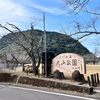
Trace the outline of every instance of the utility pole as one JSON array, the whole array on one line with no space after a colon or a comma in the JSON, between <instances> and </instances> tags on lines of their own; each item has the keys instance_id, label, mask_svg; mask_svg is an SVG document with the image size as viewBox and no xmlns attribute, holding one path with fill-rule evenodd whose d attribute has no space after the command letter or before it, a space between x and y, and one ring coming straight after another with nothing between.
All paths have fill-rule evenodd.
<instances>
[{"instance_id":1,"label":"utility pole","mask_svg":"<svg viewBox=\"0 0 100 100\"><path fill-rule=\"evenodd\" d=\"M44 33L44 53L45 57L44 55L45 60L44 58L45 64L45 77L47 77L47 54L46 47L47 49L46 41L46 37L45 24L45 13L43 13L43 21Z\"/></svg>"}]
</instances>

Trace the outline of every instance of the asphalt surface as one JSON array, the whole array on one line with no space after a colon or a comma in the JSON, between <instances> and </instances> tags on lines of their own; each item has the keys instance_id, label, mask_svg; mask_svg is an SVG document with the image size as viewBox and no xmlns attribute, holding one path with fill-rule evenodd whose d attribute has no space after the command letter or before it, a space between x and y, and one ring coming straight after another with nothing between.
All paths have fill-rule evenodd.
<instances>
[{"instance_id":1,"label":"asphalt surface","mask_svg":"<svg viewBox=\"0 0 100 100\"><path fill-rule=\"evenodd\" d=\"M68 94L67 93L53 92L55 91L44 90L33 88L20 87L16 86L8 85L0 85L0 100L100 100L98 99L97 99L90 97L81 96Z\"/></svg>"}]
</instances>

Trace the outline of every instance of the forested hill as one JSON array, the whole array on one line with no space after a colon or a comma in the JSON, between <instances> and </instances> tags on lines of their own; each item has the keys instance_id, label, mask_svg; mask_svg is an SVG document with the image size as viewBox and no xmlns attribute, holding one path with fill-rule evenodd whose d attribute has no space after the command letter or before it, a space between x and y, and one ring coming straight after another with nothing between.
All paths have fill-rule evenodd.
<instances>
[{"instance_id":1,"label":"forested hill","mask_svg":"<svg viewBox=\"0 0 100 100\"><path fill-rule=\"evenodd\" d=\"M90 53L88 49L86 48L80 43L76 40L67 35L56 32L46 32L47 36L47 49L51 51L54 51L56 55L64 52L77 53L81 55L85 55ZM17 49L17 45L15 43L16 39L13 35L13 34L10 33L4 36L0 39L0 53L10 50L9 49L8 47L11 46L13 47L9 47L15 49L15 52L19 52L23 50L19 48L17 51L16 47ZM43 35L43 31L39 30L35 30L34 32L34 36L36 40L37 38L38 37L44 36ZM14 34L17 34L17 38L19 38L21 40L23 41L21 42L25 42L26 41L22 39L22 34L17 32ZM27 36L30 31L31 30L26 30L28 31L24 31L24 34ZM11 42L10 38L13 38Z\"/></svg>"}]
</instances>

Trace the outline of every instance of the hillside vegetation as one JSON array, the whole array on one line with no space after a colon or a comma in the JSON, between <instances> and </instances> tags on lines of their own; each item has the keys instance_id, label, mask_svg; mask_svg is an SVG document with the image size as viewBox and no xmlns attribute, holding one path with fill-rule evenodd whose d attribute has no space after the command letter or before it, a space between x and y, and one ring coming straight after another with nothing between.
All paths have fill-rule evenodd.
<instances>
[{"instance_id":1,"label":"hillside vegetation","mask_svg":"<svg viewBox=\"0 0 100 100\"><path fill-rule=\"evenodd\" d=\"M67 35L56 32L46 32L47 36L47 50L52 51L56 52L55 53L55 55L59 55L58 54L66 52L75 53L82 55L90 54L89 50L82 45L81 43ZM15 55L19 56L17 55L20 54L20 59L24 59L24 61L27 57L27 56L26 52L15 43L16 39L13 35L13 34L10 33L4 36L0 39L0 54L10 54L8 53L12 51L16 54ZM36 40L37 38L38 37L43 37L43 31L39 30L35 30L34 32L34 36ZM27 44L26 41L23 39L22 34L21 34L18 32L14 33L17 34L17 38L19 38L23 44L28 46L28 42ZM30 31L31 30L26 30L28 31L24 31L24 34L27 36ZM13 38L11 41L10 38ZM43 42L43 39L42 40Z\"/></svg>"}]
</instances>

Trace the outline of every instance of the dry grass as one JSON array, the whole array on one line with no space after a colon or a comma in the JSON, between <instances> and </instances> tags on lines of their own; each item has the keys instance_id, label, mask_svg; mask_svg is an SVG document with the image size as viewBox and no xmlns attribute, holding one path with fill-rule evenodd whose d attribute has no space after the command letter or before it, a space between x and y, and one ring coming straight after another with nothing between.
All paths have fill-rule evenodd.
<instances>
[{"instance_id":1,"label":"dry grass","mask_svg":"<svg viewBox=\"0 0 100 100\"><path fill-rule=\"evenodd\" d=\"M85 78L87 81L87 76L91 76L89 75L93 74L99 73L100 76L100 65L86 65L86 71Z\"/></svg>"},{"instance_id":2,"label":"dry grass","mask_svg":"<svg viewBox=\"0 0 100 100\"><path fill-rule=\"evenodd\" d=\"M87 76L91 76L89 75L94 74L99 73L99 78L100 76L100 65L86 65L86 74L84 75L86 80L87 80ZM8 69L7 71L7 69L3 71L9 72L13 72L14 73L26 75L25 73L22 73L22 67L18 67L18 68L15 69L17 70L10 70ZM68 72L66 76L69 78L73 77L72 76L72 73L68 74ZM30 74L29 73L29 75L30 75Z\"/></svg>"}]
</instances>

